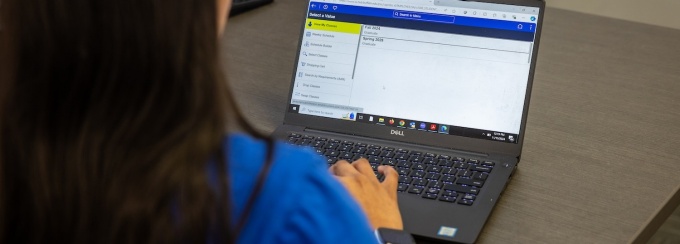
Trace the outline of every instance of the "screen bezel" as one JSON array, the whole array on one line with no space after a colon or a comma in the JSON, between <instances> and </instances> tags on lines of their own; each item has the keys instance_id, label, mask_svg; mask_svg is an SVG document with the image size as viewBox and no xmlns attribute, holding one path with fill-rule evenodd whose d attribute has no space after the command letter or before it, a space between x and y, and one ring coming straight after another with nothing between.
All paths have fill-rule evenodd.
<instances>
[{"instance_id":1,"label":"screen bezel","mask_svg":"<svg viewBox=\"0 0 680 244\"><path fill-rule=\"evenodd\" d=\"M288 106L292 100L296 72L292 74L284 120L284 124L300 126L310 129L340 133L416 144L451 149L488 154L502 154L517 157L521 155L534 77L545 10L545 1L539 0L479 0L478 2L504 4L539 8L538 20L536 24L536 30L525 99L519 134L517 143L510 143L452 135L445 135L423 131L400 129L392 127L343 120L296 113L291 112ZM302 45L303 34L309 6L308 2L304 18L300 21L301 27L293 70L296 71ZM392 135L391 130L398 130L403 131L403 135Z\"/></svg>"}]
</instances>

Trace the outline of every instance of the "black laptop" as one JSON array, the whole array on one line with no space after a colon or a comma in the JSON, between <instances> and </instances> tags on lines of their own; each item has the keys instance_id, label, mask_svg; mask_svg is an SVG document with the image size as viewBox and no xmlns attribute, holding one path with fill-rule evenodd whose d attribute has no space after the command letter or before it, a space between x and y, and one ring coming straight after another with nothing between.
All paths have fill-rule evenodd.
<instances>
[{"instance_id":1,"label":"black laptop","mask_svg":"<svg viewBox=\"0 0 680 244\"><path fill-rule=\"evenodd\" d=\"M274 135L297 145L310 147L326 157L329 166L342 159L350 161L365 157L376 170L379 165L393 165L400 174L399 202L406 230L422 240L447 241L466 243L475 242L520 160L545 3L537 0L310 0L301 35L284 124L278 127Z\"/></svg>"}]
</instances>

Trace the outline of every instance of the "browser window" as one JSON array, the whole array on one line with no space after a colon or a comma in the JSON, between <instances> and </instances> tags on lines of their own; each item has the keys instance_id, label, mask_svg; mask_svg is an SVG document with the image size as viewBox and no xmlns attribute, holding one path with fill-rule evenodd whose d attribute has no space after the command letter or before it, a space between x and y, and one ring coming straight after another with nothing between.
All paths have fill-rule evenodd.
<instances>
[{"instance_id":1,"label":"browser window","mask_svg":"<svg viewBox=\"0 0 680 244\"><path fill-rule=\"evenodd\" d=\"M295 79L291 104L297 113L386 126L517 143L530 70L538 13L538 9L507 5L449 0L402 1L361 0L310 1Z\"/></svg>"}]
</instances>

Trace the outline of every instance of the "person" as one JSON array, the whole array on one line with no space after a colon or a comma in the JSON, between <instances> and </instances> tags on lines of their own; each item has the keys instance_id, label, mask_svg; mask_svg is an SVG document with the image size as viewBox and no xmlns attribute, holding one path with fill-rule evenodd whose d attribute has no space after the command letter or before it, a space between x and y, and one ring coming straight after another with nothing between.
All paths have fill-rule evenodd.
<instances>
[{"instance_id":1,"label":"person","mask_svg":"<svg viewBox=\"0 0 680 244\"><path fill-rule=\"evenodd\" d=\"M339 162L329 169L321 158L308 150L287 145L261 135L249 126L241 114L221 71L218 40L226 24L230 1L158 0L1 0L0 12L0 243L159 243L376 243L372 230L381 227L399 229L403 227L396 199L397 172L390 167L383 166L378 170L387 177L379 183L366 161Z\"/></svg>"}]
</instances>

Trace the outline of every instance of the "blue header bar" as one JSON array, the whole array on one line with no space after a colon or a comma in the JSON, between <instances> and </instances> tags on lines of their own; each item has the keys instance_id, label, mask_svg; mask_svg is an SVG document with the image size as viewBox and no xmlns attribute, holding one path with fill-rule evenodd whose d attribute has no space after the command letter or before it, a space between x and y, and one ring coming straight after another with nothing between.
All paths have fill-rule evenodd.
<instances>
[{"instance_id":1,"label":"blue header bar","mask_svg":"<svg viewBox=\"0 0 680 244\"><path fill-rule=\"evenodd\" d=\"M342 14L361 15L366 16L386 18L392 18L419 21L433 22L457 25L505 30L529 33L535 33L536 27L535 23L520 22L468 17L464 16L446 15L399 10L365 7L315 2L311 2L308 10L312 11Z\"/></svg>"}]
</instances>

